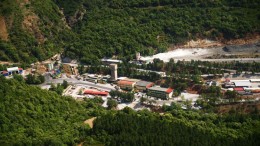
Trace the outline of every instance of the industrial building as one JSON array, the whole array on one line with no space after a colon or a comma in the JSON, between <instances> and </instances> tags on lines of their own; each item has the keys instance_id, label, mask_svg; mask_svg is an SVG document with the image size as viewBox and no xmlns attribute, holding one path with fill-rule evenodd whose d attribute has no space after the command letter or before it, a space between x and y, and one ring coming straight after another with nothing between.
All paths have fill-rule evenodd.
<instances>
[{"instance_id":1,"label":"industrial building","mask_svg":"<svg viewBox=\"0 0 260 146\"><path fill-rule=\"evenodd\" d=\"M133 90L135 86L135 84L139 81L141 80L133 79L126 78L126 79L121 80L117 82L117 84L121 89L128 90Z\"/></svg>"},{"instance_id":2,"label":"industrial building","mask_svg":"<svg viewBox=\"0 0 260 146\"><path fill-rule=\"evenodd\" d=\"M54 62L49 60L45 60L47 61L43 61L42 64L43 64L47 67L48 71L52 71L54 68Z\"/></svg>"},{"instance_id":3,"label":"industrial building","mask_svg":"<svg viewBox=\"0 0 260 146\"><path fill-rule=\"evenodd\" d=\"M150 96L163 99L166 100L172 97L173 91L173 89L169 88L153 87L149 88L148 87L148 91L147 95Z\"/></svg>"},{"instance_id":4,"label":"industrial building","mask_svg":"<svg viewBox=\"0 0 260 146\"><path fill-rule=\"evenodd\" d=\"M236 87L252 87L251 83L249 82L251 81L233 81Z\"/></svg>"},{"instance_id":5,"label":"industrial building","mask_svg":"<svg viewBox=\"0 0 260 146\"><path fill-rule=\"evenodd\" d=\"M54 78L59 78L61 75L61 71L59 69L55 69L51 71L51 76Z\"/></svg>"},{"instance_id":6,"label":"industrial building","mask_svg":"<svg viewBox=\"0 0 260 146\"><path fill-rule=\"evenodd\" d=\"M166 77L166 73L165 72L157 71L150 70L140 69L135 69L140 72L144 72L149 73L150 72L155 73L159 75L161 76L159 77Z\"/></svg>"},{"instance_id":7,"label":"industrial building","mask_svg":"<svg viewBox=\"0 0 260 146\"><path fill-rule=\"evenodd\" d=\"M83 79L90 82L97 83L99 79L100 81L101 79L101 75L90 74L86 74L82 76L85 78Z\"/></svg>"},{"instance_id":8,"label":"industrial building","mask_svg":"<svg viewBox=\"0 0 260 146\"><path fill-rule=\"evenodd\" d=\"M112 64L111 63L117 64L118 63L122 63L122 61L120 60L112 59L108 59L104 58L100 60L104 63Z\"/></svg>"},{"instance_id":9,"label":"industrial building","mask_svg":"<svg viewBox=\"0 0 260 146\"><path fill-rule=\"evenodd\" d=\"M225 85L226 88L229 88L230 91L231 89L242 95L248 95L254 93L260 93L260 79L241 80L231 80L227 79L224 85Z\"/></svg>"},{"instance_id":10,"label":"industrial building","mask_svg":"<svg viewBox=\"0 0 260 146\"><path fill-rule=\"evenodd\" d=\"M251 84L250 80L232 80L226 79L225 85L224 83L225 88L229 88L240 87L244 87L251 88L252 86L252 82Z\"/></svg>"},{"instance_id":11,"label":"industrial building","mask_svg":"<svg viewBox=\"0 0 260 146\"><path fill-rule=\"evenodd\" d=\"M236 87L232 89L238 93L238 94L242 95L246 93L243 87Z\"/></svg>"},{"instance_id":12,"label":"industrial building","mask_svg":"<svg viewBox=\"0 0 260 146\"><path fill-rule=\"evenodd\" d=\"M112 81L116 81L117 79L117 67L118 69L117 64L110 64L111 73L111 77L110 80Z\"/></svg>"},{"instance_id":13,"label":"industrial building","mask_svg":"<svg viewBox=\"0 0 260 146\"><path fill-rule=\"evenodd\" d=\"M135 85L136 89L141 92L148 91L146 90L154 85L154 83L145 81L138 81Z\"/></svg>"},{"instance_id":14,"label":"industrial building","mask_svg":"<svg viewBox=\"0 0 260 146\"><path fill-rule=\"evenodd\" d=\"M22 68L14 67L10 67L12 68L7 68L7 71L2 71L0 72L3 76L7 76L15 74L22 74L23 73L23 69Z\"/></svg>"},{"instance_id":15,"label":"industrial building","mask_svg":"<svg viewBox=\"0 0 260 146\"><path fill-rule=\"evenodd\" d=\"M14 67L10 68L7 68L7 71L9 75L16 74L22 74L23 70L22 68Z\"/></svg>"},{"instance_id":16,"label":"industrial building","mask_svg":"<svg viewBox=\"0 0 260 146\"><path fill-rule=\"evenodd\" d=\"M252 83L260 83L260 79L250 79L249 81Z\"/></svg>"},{"instance_id":17,"label":"industrial building","mask_svg":"<svg viewBox=\"0 0 260 146\"><path fill-rule=\"evenodd\" d=\"M134 88L134 84L135 86L136 82L124 80L121 80L117 82L117 84L121 89L128 90L133 90Z\"/></svg>"},{"instance_id":18,"label":"industrial building","mask_svg":"<svg viewBox=\"0 0 260 146\"><path fill-rule=\"evenodd\" d=\"M2 74L4 76L8 76L9 75L7 71L1 71L0 74Z\"/></svg>"},{"instance_id":19,"label":"industrial building","mask_svg":"<svg viewBox=\"0 0 260 146\"><path fill-rule=\"evenodd\" d=\"M253 93L260 93L260 88L244 88L245 91Z\"/></svg>"},{"instance_id":20,"label":"industrial building","mask_svg":"<svg viewBox=\"0 0 260 146\"><path fill-rule=\"evenodd\" d=\"M81 76L83 76L83 80L86 81L92 82L95 83L105 83L112 77L110 75L102 76L104 75L90 74L86 73Z\"/></svg>"},{"instance_id":21,"label":"industrial building","mask_svg":"<svg viewBox=\"0 0 260 146\"><path fill-rule=\"evenodd\" d=\"M99 96L107 96L109 93L105 91L101 91L92 89L86 89L84 92L84 94L94 95Z\"/></svg>"}]
</instances>

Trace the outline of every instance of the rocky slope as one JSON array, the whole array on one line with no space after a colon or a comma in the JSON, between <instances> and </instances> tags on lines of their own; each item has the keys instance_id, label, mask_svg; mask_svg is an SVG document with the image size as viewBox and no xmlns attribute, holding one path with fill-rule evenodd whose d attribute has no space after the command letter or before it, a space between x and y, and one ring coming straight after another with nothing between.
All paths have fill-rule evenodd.
<instances>
[{"instance_id":1,"label":"rocky slope","mask_svg":"<svg viewBox=\"0 0 260 146\"><path fill-rule=\"evenodd\" d=\"M39 0L16 0L15 2L11 2L7 0L1 1L0 22L0 33L1 31L0 40L0 61L7 61L22 62L29 63L36 60L42 60L50 56L59 51L63 50L65 38L62 37L70 34L71 32L68 28L67 24L64 20L64 15L60 11L58 6L51 0L47 0L43 1Z\"/></svg>"}]
</instances>

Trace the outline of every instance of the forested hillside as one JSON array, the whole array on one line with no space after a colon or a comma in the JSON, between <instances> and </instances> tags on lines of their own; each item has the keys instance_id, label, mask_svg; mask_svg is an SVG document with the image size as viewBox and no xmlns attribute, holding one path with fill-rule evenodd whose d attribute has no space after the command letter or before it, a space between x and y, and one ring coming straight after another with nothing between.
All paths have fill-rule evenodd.
<instances>
[{"instance_id":1,"label":"forested hillside","mask_svg":"<svg viewBox=\"0 0 260 146\"><path fill-rule=\"evenodd\" d=\"M183 110L174 103L170 106L163 106L164 114L155 113L145 110L137 112L125 107L122 111L106 110L100 106L103 102L101 98L87 99L81 101L77 101L69 97L60 96L54 92L43 90L38 87L25 84L21 77L15 76L14 79L6 79L0 76L0 145L75 145L81 143L85 145L126 145L132 146L147 145L165 145L169 146L190 145L198 145L209 146L213 145L226 146L230 145L245 146L255 146L260 144L260 120L259 113L253 113L249 115L243 115L236 113L225 115L219 115L212 113L204 113L201 111ZM87 125L82 122L93 116L97 118L92 129Z\"/></svg>"},{"instance_id":2,"label":"forested hillside","mask_svg":"<svg viewBox=\"0 0 260 146\"><path fill-rule=\"evenodd\" d=\"M42 90L38 87L34 86L30 86L12 79L8 80L1 76L0 79L1 84L0 85L0 145L60 145L64 144L69 145L73 145L80 140L88 126L83 125L83 121L89 118L90 112L90 107L87 111L85 104L76 101L70 97L59 96L58 94L44 90Z\"/></svg>"},{"instance_id":3,"label":"forested hillside","mask_svg":"<svg viewBox=\"0 0 260 146\"><path fill-rule=\"evenodd\" d=\"M184 0L173 1L167 0L136 0L132 1L124 0L75 0L72 2L69 0L56 0L59 6L64 9L64 12L69 20L74 13L75 9L80 9L84 8L86 11L83 20L73 25L74 31L78 33L80 37L80 42L75 42L65 49L65 53L69 56L79 57L83 61L88 63L92 62L91 58L117 55L128 59L134 56L135 52L138 51L145 55L161 52L167 49L169 44L179 44L191 39L202 38L207 38L221 40L225 40L244 37L248 33L259 32L260 28L260 13L258 9L260 8L260 2L257 0L248 1L244 0L219 0L215 1L209 0L192 0L194 1Z\"/></svg>"},{"instance_id":4,"label":"forested hillside","mask_svg":"<svg viewBox=\"0 0 260 146\"><path fill-rule=\"evenodd\" d=\"M73 33L69 29L66 24L65 19L62 13L57 5L51 0L18 0L14 1L6 0L1 0L0 5L0 31L3 35L0 35L0 61L4 61L21 62L29 63L33 62L37 60L42 60L47 58L63 50L64 46L68 43L70 38L73 37Z\"/></svg>"},{"instance_id":5,"label":"forested hillside","mask_svg":"<svg viewBox=\"0 0 260 146\"><path fill-rule=\"evenodd\" d=\"M181 109L177 109L173 106L172 110L168 113L161 115L145 111L135 112L128 108L125 109L116 113L110 113L99 118L95 121L94 126L93 134L97 136L97 139L106 144L112 146L120 145L129 146L149 145L162 146L235 146L255 146L260 144L259 140L260 136L259 132L260 128L259 116L234 115L222 116L218 116L214 114L203 114L191 111L182 111Z\"/></svg>"},{"instance_id":6,"label":"forested hillside","mask_svg":"<svg viewBox=\"0 0 260 146\"><path fill-rule=\"evenodd\" d=\"M180 44L192 39L207 38L217 40L227 40L237 38L243 38L248 34L259 33L260 27L260 2L257 0L214 0L196 0L192 1L184 0L173 1L167 0L112 0L47 0L43 1L39 0L19 0L15 2L5 0L0 2L1 12L0 22L5 22L7 28L2 31L8 34L1 36L0 47L0 60L31 62L37 59L42 60L52 55L57 52L65 50L65 55L70 57L79 59L84 63L91 64L96 63L98 58L116 56L120 58L128 59L133 58L135 52L138 51L145 55L149 55L166 50L170 44Z\"/></svg>"}]
</instances>

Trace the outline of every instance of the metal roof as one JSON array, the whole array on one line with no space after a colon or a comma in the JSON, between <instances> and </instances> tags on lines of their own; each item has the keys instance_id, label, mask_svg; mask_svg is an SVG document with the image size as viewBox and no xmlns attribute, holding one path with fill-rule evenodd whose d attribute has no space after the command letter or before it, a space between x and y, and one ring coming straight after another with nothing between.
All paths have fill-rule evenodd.
<instances>
[{"instance_id":1,"label":"metal roof","mask_svg":"<svg viewBox=\"0 0 260 146\"><path fill-rule=\"evenodd\" d=\"M250 79L251 82L260 82L260 79Z\"/></svg>"},{"instance_id":2,"label":"metal roof","mask_svg":"<svg viewBox=\"0 0 260 146\"><path fill-rule=\"evenodd\" d=\"M249 80L230 80L230 82L249 82Z\"/></svg>"},{"instance_id":3,"label":"metal roof","mask_svg":"<svg viewBox=\"0 0 260 146\"><path fill-rule=\"evenodd\" d=\"M154 84L152 82L142 81L138 81L136 84L136 86L141 86L146 87L147 85Z\"/></svg>"},{"instance_id":4,"label":"metal roof","mask_svg":"<svg viewBox=\"0 0 260 146\"><path fill-rule=\"evenodd\" d=\"M1 71L2 75L3 74L9 73L6 71Z\"/></svg>"},{"instance_id":5,"label":"metal roof","mask_svg":"<svg viewBox=\"0 0 260 146\"><path fill-rule=\"evenodd\" d=\"M156 86L154 87L149 88L149 90L152 90L165 92L169 93L172 92L173 89L169 88L164 88Z\"/></svg>"},{"instance_id":6,"label":"metal roof","mask_svg":"<svg viewBox=\"0 0 260 146\"><path fill-rule=\"evenodd\" d=\"M88 94L95 95L107 96L108 94L108 92L95 90L90 89L86 89L84 92L84 94Z\"/></svg>"},{"instance_id":7,"label":"metal roof","mask_svg":"<svg viewBox=\"0 0 260 146\"><path fill-rule=\"evenodd\" d=\"M235 91L244 91L244 88L242 87L237 87L233 88Z\"/></svg>"},{"instance_id":8,"label":"metal roof","mask_svg":"<svg viewBox=\"0 0 260 146\"><path fill-rule=\"evenodd\" d=\"M122 80L127 79L127 77L118 77L117 80Z\"/></svg>"},{"instance_id":9,"label":"metal roof","mask_svg":"<svg viewBox=\"0 0 260 146\"><path fill-rule=\"evenodd\" d=\"M121 63L123 62L120 60L112 59L108 59L102 58L104 59L101 59L101 61L106 62Z\"/></svg>"},{"instance_id":10,"label":"metal roof","mask_svg":"<svg viewBox=\"0 0 260 146\"><path fill-rule=\"evenodd\" d=\"M235 86L242 87L248 87L252 86L250 82L248 81L234 81Z\"/></svg>"},{"instance_id":11,"label":"metal roof","mask_svg":"<svg viewBox=\"0 0 260 146\"><path fill-rule=\"evenodd\" d=\"M116 83L119 85L123 85L121 84L128 85L132 85L136 82L131 81L121 80Z\"/></svg>"},{"instance_id":12,"label":"metal roof","mask_svg":"<svg viewBox=\"0 0 260 146\"><path fill-rule=\"evenodd\" d=\"M13 67L11 68L7 68L8 73L9 72L18 71L19 70L18 67Z\"/></svg>"},{"instance_id":13,"label":"metal roof","mask_svg":"<svg viewBox=\"0 0 260 146\"><path fill-rule=\"evenodd\" d=\"M133 79L127 78L122 80L126 81L135 82L141 81L138 79Z\"/></svg>"}]
</instances>

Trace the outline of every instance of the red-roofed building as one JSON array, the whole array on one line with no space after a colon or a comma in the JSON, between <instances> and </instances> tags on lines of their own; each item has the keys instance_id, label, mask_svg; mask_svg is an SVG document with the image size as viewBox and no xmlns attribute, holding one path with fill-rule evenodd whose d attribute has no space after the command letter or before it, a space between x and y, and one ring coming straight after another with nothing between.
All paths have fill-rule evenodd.
<instances>
[{"instance_id":1,"label":"red-roofed building","mask_svg":"<svg viewBox=\"0 0 260 146\"><path fill-rule=\"evenodd\" d=\"M23 70L23 68L18 68L19 73L22 74Z\"/></svg>"},{"instance_id":2,"label":"red-roofed building","mask_svg":"<svg viewBox=\"0 0 260 146\"><path fill-rule=\"evenodd\" d=\"M172 90L174 89L169 88L165 91L168 93L168 94L174 91Z\"/></svg>"},{"instance_id":3,"label":"red-roofed building","mask_svg":"<svg viewBox=\"0 0 260 146\"><path fill-rule=\"evenodd\" d=\"M173 93L173 89L169 88L153 87L152 87L148 89L148 91L147 95L150 96L159 98L167 100L167 99L171 98Z\"/></svg>"},{"instance_id":4,"label":"red-roofed building","mask_svg":"<svg viewBox=\"0 0 260 146\"><path fill-rule=\"evenodd\" d=\"M233 88L235 91L239 92L240 91L244 91L244 88L242 87L237 87Z\"/></svg>"},{"instance_id":5,"label":"red-roofed building","mask_svg":"<svg viewBox=\"0 0 260 146\"><path fill-rule=\"evenodd\" d=\"M147 90L149 88L153 86L154 84L155 83L144 81L138 81L135 85L135 86L137 90L142 92Z\"/></svg>"},{"instance_id":6,"label":"red-roofed building","mask_svg":"<svg viewBox=\"0 0 260 146\"><path fill-rule=\"evenodd\" d=\"M95 90L91 89L86 89L84 92L84 94L87 94L101 96L107 96L108 94L108 92Z\"/></svg>"},{"instance_id":7,"label":"red-roofed building","mask_svg":"<svg viewBox=\"0 0 260 146\"><path fill-rule=\"evenodd\" d=\"M117 85L122 89L129 90L131 90L135 87L133 86L137 83L135 81L121 80L117 82Z\"/></svg>"},{"instance_id":8,"label":"red-roofed building","mask_svg":"<svg viewBox=\"0 0 260 146\"><path fill-rule=\"evenodd\" d=\"M3 71L0 73L4 76L8 76L9 75L7 71Z\"/></svg>"},{"instance_id":9,"label":"red-roofed building","mask_svg":"<svg viewBox=\"0 0 260 146\"><path fill-rule=\"evenodd\" d=\"M242 94L242 95L246 93L246 92L243 87L236 87L232 89L238 93L238 94Z\"/></svg>"}]
</instances>

